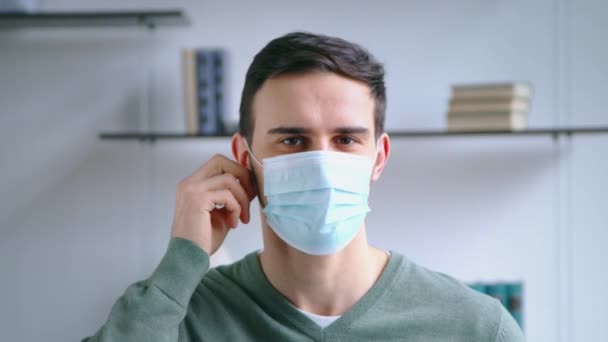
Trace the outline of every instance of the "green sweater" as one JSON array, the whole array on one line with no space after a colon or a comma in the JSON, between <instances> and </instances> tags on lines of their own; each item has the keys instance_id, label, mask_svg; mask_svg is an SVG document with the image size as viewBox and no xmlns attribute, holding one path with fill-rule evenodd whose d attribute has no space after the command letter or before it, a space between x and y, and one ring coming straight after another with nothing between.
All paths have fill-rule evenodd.
<instances>
[{"instance_id":1,"label":"green sweater","mask_svg":"<svg viewBox=\"0 0 608 342\"><path fill-rule=\"evenodd\" d=\"M164 258L149 279L131 285L114 305L107 321L94 336L84 341L281 341L489 341L524 341L523 335L514 320L498 301L475 291L448 276L428 270L393 252L383 273L377 282L360 301L333 323L323 329L299 311L269 283L262 271L256 253L252 253L232 265L219 267L209 270L209 257L203 250L187 240L173 237Z\"/></svg>"}]
</instances>

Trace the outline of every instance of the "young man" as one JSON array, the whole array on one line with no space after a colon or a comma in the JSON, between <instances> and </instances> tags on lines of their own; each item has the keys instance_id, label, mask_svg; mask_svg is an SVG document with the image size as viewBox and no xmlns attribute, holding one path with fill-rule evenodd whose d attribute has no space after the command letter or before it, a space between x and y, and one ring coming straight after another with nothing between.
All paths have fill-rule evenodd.
<instances>
[{"instance_id":1,"label":"young man","mask_svg":"<svg viewBox=\"0 0 608 342\"><path fill-rule=\"evenodd\" d=\"M240 132L231 139L234 161L218 154L179 184L171 240L166 254L150 278L132 285L116 303L106 323L89 341L486 341L524 341L521 332L506 310L495 300L475 292L456 280L417 265L398 253L378 249L368 245L364 221L370 184L379 178L387 162L390 149L389 136L384 132L385 94L383 66L361 47L338 38L304 33L293 33L273 40L257 54L247 73L240 109ZM219 248L229 231L250 220L250 204L257 196L262 209L263 251L251 253L236 263L209 270L209 257Z\"/></svg>"}]
</instances>

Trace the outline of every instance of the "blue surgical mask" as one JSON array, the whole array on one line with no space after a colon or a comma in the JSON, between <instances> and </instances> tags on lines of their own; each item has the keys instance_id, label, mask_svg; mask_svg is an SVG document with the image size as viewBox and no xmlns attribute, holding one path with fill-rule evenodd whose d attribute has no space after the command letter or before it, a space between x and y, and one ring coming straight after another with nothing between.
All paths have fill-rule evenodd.
<instances>
[{"instance_id":1,"label":"blue surgical mask","mask_svg":"<svg viewBox=\"0 0 608 342\"><path fill-rule=\"evenodd\" d=\"M305 253L313 255L327 255L336 253L350 243L362 227L366 216L369 211L368 200L372 172L374 160L368 157L347 153L328 151L312 151L284 155L263 159L264 185L264 194L268 202L263 210L270 227L281 239L291 246ZM262 165L250 151L249 152L253 160Z\"/></svg>"}]
</instances>

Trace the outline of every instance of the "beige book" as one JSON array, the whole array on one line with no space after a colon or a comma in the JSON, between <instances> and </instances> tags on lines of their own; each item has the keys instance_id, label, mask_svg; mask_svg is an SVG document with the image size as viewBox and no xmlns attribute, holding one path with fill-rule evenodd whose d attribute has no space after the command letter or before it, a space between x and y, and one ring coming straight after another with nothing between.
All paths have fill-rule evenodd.
<instances>
[{"instance_id":1,"label":"beige book","mask_svg":"<svg viewBox=\"0 0 608 342\"><path fill-rule=\"evenodd\" d=\"M511 99L476 100L467 100L451 99L449 105L449 113L476 113L499 112L507 112L511 111L518 112L525 112L529 110L529 104L526 99L518 98Z\"/></svg>"},{"instance_id":2,"label":"beige book","mask_svg":"<svg viewBox=\"0 0 608 342\"><path fill-rule=\"evenodd\" d=\"M185 113L186 133L191 134L198 134L199 130L198 107L197 81L196 68L196 49L185 48L181 50L182 72L182 81L183 101Z\"/></svg>"},{"instance_id":3,"label":"beige book","mask_svg":"<svg viewBox=\"0 0 608 342\"><path fill-rule=\"evenodd\" d=\"M457 85L452 86L452 98L461 99L498 98L510 98L515 97L530 98L532 94L531 86L527 83L519 82L514 82L512 83L497 83L479 84Z\"/></svg>"},{"instance_id":4,"label":"beige book","mask_svg":"<svg viewBox=\"0 0 608 342\"><path fill-rule=\"evenodd\" d=\"M527 126L527 115L523 112L512 112L510 113L494 113L490 115L478 114L474 113L470 114L449 114L447 117L447 127L448 131L471 131L486 130L491 131L500 130L519 131L524 130Z\"/></svg>"}]
</instances>

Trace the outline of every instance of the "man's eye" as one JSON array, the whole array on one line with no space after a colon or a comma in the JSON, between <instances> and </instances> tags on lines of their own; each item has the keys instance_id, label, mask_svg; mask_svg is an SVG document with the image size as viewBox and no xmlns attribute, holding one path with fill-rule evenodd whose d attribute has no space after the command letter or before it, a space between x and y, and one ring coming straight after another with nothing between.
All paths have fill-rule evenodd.
<instances>
[{"instance_id":1,"label":"man's eye","mask_svg":"<svg viewBox=\"0 0 608 342\"><path fill-rule=\"evenodd\" d=\"M340 136L342 137L338 137L337 140L338 144L343 145L350 145L355 143L355 139L351 138L353 137L345 136Z\"/></svg>"},{"instance_id":2,"label":"man's eye","mask_svg":"<svg viewBox=\"0 0 608 342\"><path fill-rule=\"evenodd\" d=\"M303 144L303 140L299 137L289 137L282 140L280 142L284 144L290 146L302 145Z\"/></svg>"}]
</instances>

